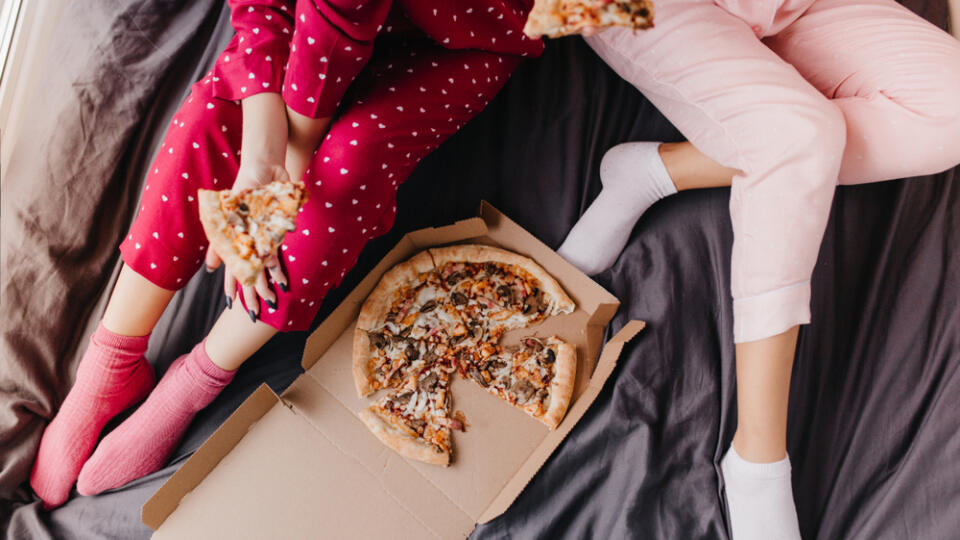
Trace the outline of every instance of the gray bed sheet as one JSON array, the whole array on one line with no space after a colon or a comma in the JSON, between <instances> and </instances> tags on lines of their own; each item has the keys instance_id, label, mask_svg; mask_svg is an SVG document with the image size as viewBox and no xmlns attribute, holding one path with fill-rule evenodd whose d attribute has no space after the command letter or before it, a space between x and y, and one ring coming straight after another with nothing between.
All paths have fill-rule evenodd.
<instances>
[{"instance_id":1,"label":"gray bed sheet","mask_svg":"<svg viewBox=\"0 0 960 540\"><path fill-rule=\"evenodd\" d=\"M802 328L791 389L789 449L794 466L794 489L805 539L953 539L960 526L960 324L960 179L955 169L938 175L839 189L813 280L813 324ZM728 189L684 193L658 203L642 217L618 263L596 279L624 302L609 331L613 332L634 317L648 321L648 328L628 347L597 401L506 513L475 531L475 538L727 538L717 463L730 441L736 418L728 263L732 237L727 207ZM393 232L370 243L342 286L327 297L315 326L405 232L424 226L445 224L472 214L481 198L488 200L551 246L556 246L599 190L598 163L606 148L627 140L680 140L680 135L638 92L616 76L577 37L550 42L543 58L524 63L503 91L482 114L427 159L400 190L398 220ZM139 507L262 381L279 391L299 375L305 332L278 335L242 367L233 383L196 419L167 467L120 489L94 497L75 497L55 512L42 512L36 502L16 507L5 529L10 538L144 538L150 533L139 521ZM152 338L148 358L162 371L204 335L223 306L218 286L220 275L200 272L176 298ZM223 13L202 46L193 45L198 64L184 70L196 78L229 34ZM938 24L945 25L945 4L934 0L910 5ZM192 79L180 76L180 97L157 101L152 115L168 116ZM149 136L126 150L132 155L156 146L165 121L158 121Z\"/></svg>"}]
</instances>

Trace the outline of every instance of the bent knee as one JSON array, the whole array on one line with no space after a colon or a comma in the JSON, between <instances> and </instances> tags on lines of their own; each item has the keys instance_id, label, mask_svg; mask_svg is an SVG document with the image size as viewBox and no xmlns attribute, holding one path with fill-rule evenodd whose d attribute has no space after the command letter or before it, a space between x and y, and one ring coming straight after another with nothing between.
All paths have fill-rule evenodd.
<instances>
[{"instance_id":1,"label":"bent knee","mask_svg":"<svg viewBox=\"0 0 960 540\"><path fill-rule=\"evenodd\" d=\"M807 182L835 184L846 143L846 125L844 116L837 104L825 99L779 108L771 114L771 119L761 136L753 138L757 141L756 146L745 152L743 169L747 174L760 173L774 169L789 168L794 176L801 176Z\"/></svg>"}]
</instances>

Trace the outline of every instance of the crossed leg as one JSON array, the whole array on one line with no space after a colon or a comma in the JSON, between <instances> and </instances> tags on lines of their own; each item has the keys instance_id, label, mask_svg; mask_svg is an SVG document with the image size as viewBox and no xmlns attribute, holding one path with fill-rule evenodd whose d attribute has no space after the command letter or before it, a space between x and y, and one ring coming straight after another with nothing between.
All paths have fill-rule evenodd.
<instances>
[{"instance_id":1,"label":"crossed leg","mask_svg":"<svg viewBox=\"0 0 960 540\"><path fill-rule=\"evenodd\" d=\"M692 142L661 145L659 155L678 190L732 185L730 208L734 227L733 273L738 399L738 426L733 445L743 462L774 462L786 456L787 399L798 325L809 321L809 283L835 184L854 184L938 172L960 162L960 47L954 39L890 0L820 0L786 30L760 43L743 21L709 3L660 3L658 29L634 38L614 29L587 40L618 73L643 91ZM764 512L737 513L730 504L735 539L759 537L792 529L788 536L800 533L784 516L764 524ZM781 498L793 497L788 488Z\"/></svg>"}]
</instances>

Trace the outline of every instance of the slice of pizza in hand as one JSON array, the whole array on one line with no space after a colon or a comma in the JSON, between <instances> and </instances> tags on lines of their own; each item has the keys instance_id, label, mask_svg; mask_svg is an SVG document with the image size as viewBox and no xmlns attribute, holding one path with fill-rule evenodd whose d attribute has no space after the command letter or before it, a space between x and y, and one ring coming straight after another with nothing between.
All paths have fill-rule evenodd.
<instances>
[{"instance_id":1,"label":"slice of pizza in hand","mask_svg":"<svg viewBox=\"0 0 960 540\"><path fill-rule=\"evenodd\" d=\"M215 191L202 189L198 190L199 216L206 236L214 250L238 281L246 285L253 285L264 268L264 262L277 251L286 233L294 230L297 214L307 199L307 193L302 182L275 181L260 187L247 189L237 192L230 190Z\"/></svg>"},{"instance_id":2,"label":"slice of pizza in hand","mask_svg":"<svg viewBox=\"0 0 960 540\"><path fill-rule=\"evenodd\" d=\"M540 338L531 336L523 339L519 346L505 348L485 358L481 355L465 352L460 355L457 369L464 378L471 379L489 392L526 412L552 429L556 428L564 416L571 399L576 372L576 352L573 346L556 337Z\"/></svg>"},{"instance_id":3,"label":"slice of pizza in hand","mask_svg":"<svg viewBox=\"0 0 960 540\"><path fill-rule=\"evenodd\" d=\"M449 465L452 452L451 441L451 430L466 430L462 413L451 416L450 412L449 379L451 368L438 363L432 368L413 375L405 381L403 386L395 390L368 408L359 413L360 418L372 433L386 445L403 456L432 464L445 466Z\"/></svg>"},{"instance_id":4,"label":"slice of pizza in hand","mask_svg":"<svg viewBox=\"0 0 960 540\"><path fill-rule=\"evenodd\" d=\"M599 28L618 26L640 30L653 27L654 9L652 0L536 0L523 30L526 35L532 38L543 36L553 38L578 33L588 27Z\"/></svg>"}]
</instances>

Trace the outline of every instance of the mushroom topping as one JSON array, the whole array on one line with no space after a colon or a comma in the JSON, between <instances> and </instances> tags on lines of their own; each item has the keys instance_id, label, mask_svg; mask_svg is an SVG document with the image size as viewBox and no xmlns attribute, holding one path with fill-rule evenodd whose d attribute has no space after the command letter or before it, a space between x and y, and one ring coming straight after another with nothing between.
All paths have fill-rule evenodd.
<instances>
[{"instance_id":1,"label":"mushroom topping","mask_svg":"<svg viewBox=\"0 0 960 540\"><path fill-rule=\"evenodd\" d=\"M509 286L505 285L500 285L496 290L497 298L502 302L510 305L513 301L513 290Z\"/></svg>"},{"instance_id":2,"label":"mushroom topping","mask_svg":"<svg viewBox=\"0 0 960 540\"><path fill-rule=\"evenodd\" d=\"M493 276L497 274L499 269L496 264L491 262L486 262L488 263L484 263L483 268L487 275Z\"/></svg>"},{"instance_id":3,"label":"mushroom topping","mask_svg":"<svg viewBox=\"0 0 960 540\"><path fill-rule=\"evenodd\" d=\"M511 390L517 397L518 403L522 404L527 402L534 393L535 389L531 383L524 379L520 379L513 384Z\"/></svg>"},{"instance_id":4,"label":"mushroom topping","mask_svg":"<svg viewBox=\"0 0 960 540\"><path fill-rule=\"evenodd\" d=\"M428 300L420 309L420 313L426 313L431 311L437 307L438 303L436 300Z\"/></svg>"},{"instance_id":5,"label":"mushroom topping","mask_svg":"<svg viewBox=\"0 0 960 540\"><path fill-rule=\"evenodd\" d=\"M378 349L382 349L386 347L389 343L389 339L385 334L381 333L373 332L368 333L371 344Z\"/></svg>"},{"instance_id":6,"label":"mushroom topping","mask_svg":"<svg viewBox=\"0 0 960 540\"><path fill-rule=\"evenodd\" d=\"M421 419L412 419L407 423L410 427L419 433L421 433L426 426L426 422Z\"/></svg>"},{"instance_id":7,"label":"mushroom topping","mask_svg":"<svg viewBox=\"0 0 960 540\"><path fill-rule=\"evenodd\" d=\"M428 392L433 392L437 385L438 381L438 377L436 373L431 372L430 374L423 378L418 381L418 387L422 390Z\"/></svg>"},{"instance_id":8,"label":"mushroom topping","mask_svg":"<svg viewBox=\"0 0 960 540\"><path fill-rule=\"evenodd\" d=\"M428 365L430 365L436 361L439 357L432 349L428 348L426 352L424 353L423 358L424 362Z\"/></svg>"},{"instance_id":9,"label":"mushroom topping","mask_svg":"<svg viewBox=\"0 0 960 540\"><path fill-rule=\"evenodd\" d=\"M502 369L508 365L505 361L494 359L489 362L487 368L492 371L496 371Z\"/></svg>"},{"instance_id":10,"label":"mushroom topping","mask_svg":"<svg viewBox=\"0 0 960 540\"><path fill-rule=\"evenodd\" d=\"M400 394L393 398L397 405L401 407L405 406L409 402L411 397L412 397L413 393L412 391L407 391Z\"/></svg>"},{"instance_id":11,"label":"mushroom topping","mask_svg":"<svg viewBox=\"0 0 960 540\"><path fill-rule=\"evenodd\" d=\"M469 370L469 373L474 380L484 387L488 387L488 383L485 380L480 372L477 368L472 366Z\"/></svg>"},{"instance_id":12,"label":"mushroom topping","mask_svg":"<svg viewBox=\"0 0 960 540\"><path fill-rule=\"evenodd\" d=\"M472 337L477 338L481 338L483 334L483 329L481 325L477 322L471 322L469 328L469 333Z\"/></svg>"},{"instance_id":13,"label":"mushroom topping","mask_svg":"<svg viewBox=\"0 0 960 540\"><path fill-rule=\"evenodd\" d=\"M451 294L451 299L456 306L464 305L468 303L468 299L466 295L460 292L455 292Z\"/></svg>"},{"instance_id":14,"label":"mushroom topping","mask_svg":"<svg viewBox=\"0 0 960 540\"><path fill-rule=\"evenodd\" d=\"M405 350L405 354L408 360L412 362L418 359L420 355L419 349L415 347L413 343L408 342L407 346Z\"/></svg>"},{"instance_id":15,"label":"mushroom topping","mask_svg":"<svg viewBox=\"0 0 960 540\"><path fill-rule=\"evenodd\" d=\"M446 279L447 285L451 287L460 281L464 278L464 274L461 272L452 272Z\"/></svg>"},{"instance_id":16,"label":"mushroom topping","mask_svg":"<svg viewBox=\"0 0 960 540\"><path fill-rule=\"evenodd\" d=\"M553 349L548 348L545 357L546 355L545 362L548 364L553 364L556 358L556 355Z\"/></svg>"},{"instance_id":17,"label":"mushroom topping","mask_svg":"<svg viewBox=\"0 0 960 540\"><path fill-rule=\"evenodd\" d=\"M522 311L523 314L527 314L539 311L539 303L538 298L534 295L530 295L525 298Z\"/></svg>"}]
</instances>

